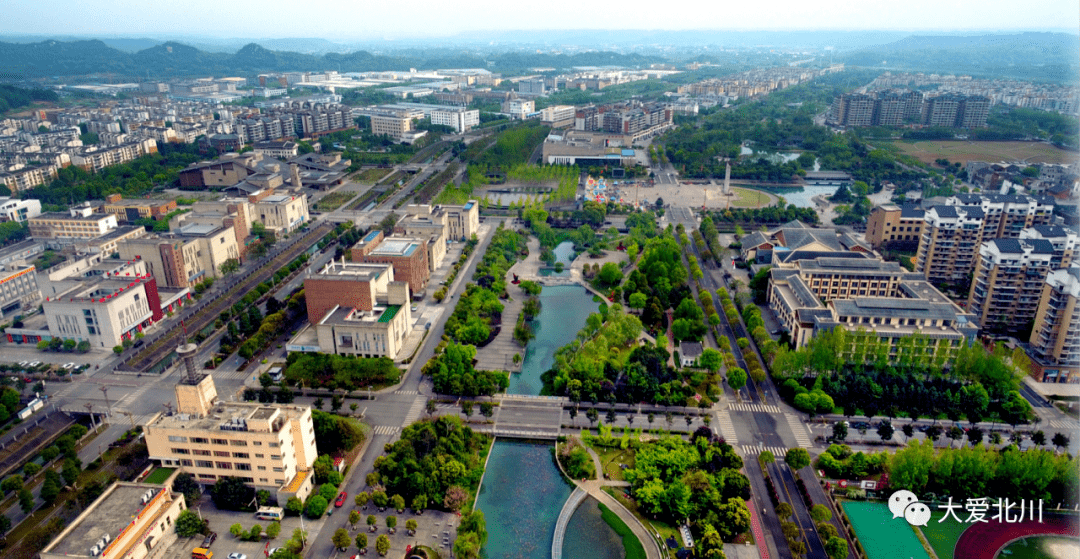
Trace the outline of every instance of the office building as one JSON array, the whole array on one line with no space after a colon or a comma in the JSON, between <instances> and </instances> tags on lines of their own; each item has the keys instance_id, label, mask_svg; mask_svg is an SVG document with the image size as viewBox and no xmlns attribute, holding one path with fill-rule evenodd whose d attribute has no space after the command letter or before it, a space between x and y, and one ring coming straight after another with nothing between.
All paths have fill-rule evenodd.
<instances>
[{"instance_id":1,"label":"office building","mask_svg":"<svg viewBox=\"0 0 1080 559\"><path fill-rule=\"evenodd\" d=\"M104 235L118 226L115 215L97 214L93 213L93 209L87 202L77 206L70 208L68 213L54 212L43 213L29 220L30 235L35 239L44 241L48 244L52 241L63 243L73 241L77 239L90 239Z\"/></svg>"},{"instance_id":2,"label":"office building","mask_svg":"<svg viewBox=\"0 0 1080 559\"><path fill-rule=\"evenodd\" d=\"M41 215L42 209L40 201L35 199L29 199L23 200L2 196L0 199L0 220L5 221L13 221L21 223L26 223L30 219Z\"/></svg>"},{"instance_id":3,"label":"office building","mask_svg":"<svg viewBox=\"0 0 1080 559\"><path fill-rule=\"evenodd\" d=\"M5 318L27 312L36 308L41 301L42 297L37 281L36 269L33 264L13 263L5 264L0 271L0 318Z\"/></svg>"},{"instance_id":4,"label":"office building","mask_svg":"<svg viewBox=\"0 0 1080 559\"><path fill-rule=\"evenodd\" d=\"M282 195L273 194L260 199L253 204L252 220L262 223L266 229L278 235L291 233L310 220L306 196Z\"/></svg>"},{"instance_id":5,"label":"office building","mask_svg":"<svg viewBox=\"0 0 1080 559\"><path fill-rule=\"evenodd\" d=\"M899 205L893 204L884 204L874 208L868 218L865 239L874 249L880 249L884 247L905 250L913 250L917 249L925 218L925 211L912 204Z\"/></svg>"},{"instance_id":6,"label":"office building","mask_svg":"<svg viewBox=\"0 0 1080 559\"><path fill-rule=\"evenodd\" d=\"M389 115L384 115L374 114L370 116L372 134L377 135L386 135L394 141L410 144L426 134L426 131L415 130L413 118L409 116Z\"/></svg>"},{"instance_id":7,"label":"office building","mask_svg":"<svg viewBox=\"0 0 1080 559\"><path fill-rule=\"evenodd\" d=\"M309 351L366 357L386 357L396 360L412 325L409 284L395 279L394 268L389 264L369 264L332 261L320 269L307 272L304 283L310 326L296 335L286 348L290 351Z\"/></svg>"},{"instance_id":8,"label":"office building","mask_svg":"<svg viewBox=\"0 0 1080 559\"><path fill-rule=\"evenodd\" d=\"M568 105L555 105L540 110L542 124L556 128L566 128L574 125L576 113L575 107Z\"/></svg>"},{"instance_id":9,"label":"office building","mask_svg":"<svg viewBox=\"0 0 1080 559\"><path fill-rule=\"evenodd\" d=\"M299 147L298 143L291 141L278 141L272 140L257 142L254 145L254 152L258 154L279 159L289 159L297 156Z\"/></svg>"},{"instance_id":10,"label":"office building","mask_svg":"<svg viewBox=\"0 0 1080 559\"><path fill-rule=\"evenodd\" d=\"M1030 339L1031 351L1035 376L1045 382L1062 382L1075 383L1080 382L1080 304L1080 265L1073 265L1066 268L1054 271L1047 276L1042 291Z\"/></svg>"},{"instance_id":11,"label":"office building","mask_svg":"<svg viewBox=\"0 0 1080 559\"><path fill-rule=\"evenodd\" d=\"M531 114L535 113L535 101L530 99L511 98L502 103L502 112L510 115L511 119L523 119L528 118Z\"/></svg>"},{"instance_id":12,"label":"office building","mask_svg":"<svg viewBox=\"0 0 1080 559\"><path fill-rule=\"evenodd\" d=\"M218 399L212 376L195 373L193 378L187 377L175 386L176 411L157 415L149 420L144 429L146 444L150 458L194 476L201 485L212 485L224 477L237 477L253 488L269 490L282 505L291 497L306 498L313 486L312 468L317 455L311 408L307 406L223 401Z\"/></svg>"},{"instance_id":13,"label":"office building","mask_svg":"<svg viewBox=\"0 0 1080 559\"><path fill-rule=\"evenodd\" d=\"M159 557L177 541L176 521L187 506L183 493L175 493L166 485L117 481L111 485L76 517L59 535L40 552L41 559L139 559Z\"/></svg>"},{"instance_id":14,"label":"office building","mask_svg":"<svg viewBox=\"0 0 1080 559\"><path fill-rule=\"evenodd\" d=\"M807 257L777 262L771 270L768 298L769 305L797 347L803 347L815 334L840 328L848 334L844 352L846 359L853 362L867 362L873 360L878 352L884 352L893 361L904 351L913 361L946 366L962 347L974 340L978 327L973 315L965 312L919 275L908 272L894 262L886 262L857 253L817 256L808 252Z\"/></svg>"},{"instance_id":15,"label":"office building","mask_svg":"<svg viewBox=\"0 0 1080 559\"><path fill-rule=\"evenodd\" d=\"M969 311L976 315L976 319L983 329L999 332L1015 332L1023 330L1034 319L1045 279L1051 269L1053 246L1046 239L1026 239L1000 238L981 243L967 302Z\"/></svg>"},{"instance_id":16,"label":"office building","mask_svg":"<svg viewBox=\"0 0 1080 559\"><path fill-rule=\"evenodd\" d=\"M427 285L431 271L428 260L427 242L425 239L394 236L385 238L381 229L374 229L354 245L351 249L352 261L360 263L381 263L393 265L395 279L409 284L410 292L416 295L422 295Z\"/></svg>"},{"instance_id":17,"label":"office building","mask_svg":"<svg viewBox=\"0 0 1080 559\"><path fill-rule=\"evenodd\" d=\"M458 107L450 107L431 111L431 124L436 125L443 125L452 127L458 133L466 132L479 125L479 110L470 110Z\"/></svg>"},{"instance_id":18,"label":"office building","mask_svg":"<svg viewBox=\"0 0 1080 559\"><path fill-rule=\"evenodd\" d=\"M182 305L190 296L189 290L159 288L156 279L149 274L145 263L138 260L93 260L77 261L49 273L47 283L40 284L43 297L42 313L26 318L22 327L10 327L5 332L9 342L35 344L40 341L56 338L78 342L87 341L95 348L112 348L128 340L133 340L148 327Z\"/></svg>"},{"instance_id":19,"label":"office building","mask_svg":"<svg viewBox=\"0 0 1080 559\"><path fill-rule=\"evenodd\" d=\"M189 288L206 279L221 277L221 265L231 259L241 259L235 231L229 227L193 223L185 225L178 231L148 235L141 238L126 240L118 245L119 258L126 260L141 259L148 265L148 272L155 277L160 285L175 288Z\"/></svg>"},{"instance_id":20,"label":"office building","mask_svg":"<svg viewBox=\"0 0 1080 559\"><path fill-rule=\"evenodd\" d=\"M517 82L518 88L518 93L525 95L545 95L547 92L547 87L544 78L535 78L533 79L524 79Z\"/></svg>"},{"instance_id":21,"label":"office building","mask_svg":"<svg viewBox=\"0 0 1080 559\"><path fill-rule=\"evenodd\" d=\"M159 219L164 217L169 213L178 209L175 200L123 200L121 194L111 194L106 197L106 202L101 208L102 213L115 215L118 221L133 222L144 218Z\"/></svg>"},{"instance_id":22,"label":"office building","mask_svg":"<svg viewBox=\"0 0 1080 559\"><path fill-rule=\"evenodd\" d=\"M431 205L408 205L405 209L405 216L400 219L394 228L394 234L399 236L426 239L425 248L428 254L427 259L430 271L434 272L441 264L446 253L447 246L446 229L447 229L445 212L438 208L433 209Z\"/></svg>"}]
</instances>

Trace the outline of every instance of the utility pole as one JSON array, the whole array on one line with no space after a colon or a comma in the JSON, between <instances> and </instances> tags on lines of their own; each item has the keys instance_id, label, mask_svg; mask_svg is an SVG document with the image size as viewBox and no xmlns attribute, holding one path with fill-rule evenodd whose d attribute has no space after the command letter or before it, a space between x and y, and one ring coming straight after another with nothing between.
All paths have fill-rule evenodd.
<instances>
[{"instance_id":1,"label":"utility pole","mask_svg":"<svg viewBox=\"0 0 1080 559\"><path fill-rule=\"evenodd\" d=\"M106 418L111 414L111 405L107 396L108 386L100 386L100 389L103 393L106 403L107 409L107 413Z\"/></svg>"},{"instance_id":2,"label":"utility pole","mask_svg":"<svg viewBox=\"0 0 1080 559\"><path fill-rule=\"evenodd\" d=\"M94 416L92 412L92 407L93 407L92 403L87 402L84 406L88 411L93 429L96 433L97 427L94 421Z\"/></svg>"}]
</instances>

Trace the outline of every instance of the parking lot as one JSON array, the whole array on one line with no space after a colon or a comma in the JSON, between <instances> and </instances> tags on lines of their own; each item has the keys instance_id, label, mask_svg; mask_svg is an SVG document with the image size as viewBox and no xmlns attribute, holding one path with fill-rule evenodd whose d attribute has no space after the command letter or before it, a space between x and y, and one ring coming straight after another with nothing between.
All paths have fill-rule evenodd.
<instances>
[{"instance_id":1,"label":"parking lot","mask_svg":"<svg viewBox=\"0 0 1080 559\"><path fill-rule=\"evenodd\" d=\"M248 532L254 524L263 525L263 531L271 522L256 520L252 513L218 511L207 494L189 508L208 520L210 529L219 535L210 548L215 558L226 559L231 553L242 553L249 559L264 559L268 550L283 545L302 524L307 531L307 537L310 542L324 530L335 531L339 528L346 528L353 542L346 552L335 551L328 559L348 559L359 552L355 544L356 535L362 532L368 535L368 556L376 557L375 540L379 535L388 534L392 548L388 555L394 557L402 556L408 546L425 545L448 555L456 534L457 514L429 510L418 516L408 510L400 514L392 510L381 512L371 504L362 509L355 507L352 494L347 497L345 506L336 509L331 503L332 515L316 520L288 516L281 522L282 530L277 538L270 540L264 536L259 542L243 541L229 534L229 527L238 522ZM164 552L164 559L190 559L192 549L201 546L202 536L190 538L180 538ZM356 509L362 517L353 530L348 523L349 511ZM396 515L398 521L395 534L389 534L385 518ZM405 526L409 519L417 520L417 532L411 536ZM367 515L374 515L377 519L375 532L370 531L366 521Z\"/></svg>"}]
</instances>

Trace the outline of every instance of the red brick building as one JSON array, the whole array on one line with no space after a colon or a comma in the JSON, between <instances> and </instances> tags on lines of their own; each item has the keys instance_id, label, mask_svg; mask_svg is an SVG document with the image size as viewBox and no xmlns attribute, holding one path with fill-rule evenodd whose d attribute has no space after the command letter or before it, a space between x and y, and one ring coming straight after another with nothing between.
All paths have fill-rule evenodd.
<instances>
[{"instance_id":1,"label":"red brick building","mask_svg":"<svg viewBox=\"0 0 1080 559\"><path fill-rule=\"evenodd\" d=\"M351 248L352 261L358 263L380 263L391 264L394 269L394 276L397 281L407 282L413 294L422 294L430 277L430 269L428 263L428 253L425 240L408 237L394 237L384 238L382 230L373 230Z\"/></svg>"}]
</instances>

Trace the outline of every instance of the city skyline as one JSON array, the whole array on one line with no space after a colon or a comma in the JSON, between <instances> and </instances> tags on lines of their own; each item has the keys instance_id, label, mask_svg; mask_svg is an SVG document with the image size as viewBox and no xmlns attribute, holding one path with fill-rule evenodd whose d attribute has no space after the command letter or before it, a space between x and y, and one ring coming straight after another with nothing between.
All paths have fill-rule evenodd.
<instances>
[{"instance_id":1,"label":"city skyline","mask_svg":"<svg viewBox=\"0 0 1080 559\"><path fill-rule=\"evenodd\" d=\"M421 38L446 38L474 32L516 30L539 31L545 30L754 31L838 31L883 30L921 32L1076 31L1075 27L1064 27L1063 22L1076 21L1076 4L1059 0L1038 0L1020 5L1002 0L979 2L938 3L924 0L889 5L860 3L853 0L826 3L799 3L788 0L778 0L725 7L721 10L702 10L700 4L683 0L658 9L639 1L621 4L619 11L560 0L546 4L538 16L506 20L506 7L490 0L471 3L467 8L423 0L408 0L403 3L359 6L337 0L333 0L318 10L296 10L288 3L241 0L223 11L220 4L204 0L159 4L151 11L133 11L126 5L97 1L48 0L5 8L5 21L0 23L0 33L32 35L38 34L124 36L140 35L157 36L181 34L242 38L286 38L313 37L345 41ZM543 13L564 15L556 26ZM288 25L282 25L282 15L288 13Z\"/></svg>"}]
</instances>

